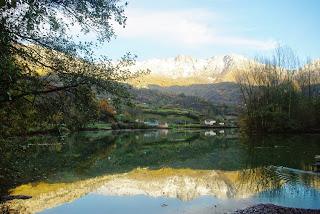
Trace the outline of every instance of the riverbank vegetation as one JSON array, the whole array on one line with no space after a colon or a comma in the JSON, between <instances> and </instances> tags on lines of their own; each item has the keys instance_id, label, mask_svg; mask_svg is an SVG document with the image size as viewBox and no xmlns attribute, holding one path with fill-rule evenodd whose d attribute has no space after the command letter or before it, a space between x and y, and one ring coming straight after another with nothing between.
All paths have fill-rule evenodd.
<instances>
[{"instance_id":1,"label":"riverbank vegetation","mask_svg":"<svg viewBox=\"0 0 320 214\"><path fill-rule=\"evenodd\" d=\"M241 91L243 104L242 115L240 119L241 128L249 132L316 132L320 131L320 62L310 62L301 66L301 62L291 49L287 48L278 48L271 57L261 58L255 61L250 62L244 69L236 71L236 79Z\"/></svg>"}]
</instances>

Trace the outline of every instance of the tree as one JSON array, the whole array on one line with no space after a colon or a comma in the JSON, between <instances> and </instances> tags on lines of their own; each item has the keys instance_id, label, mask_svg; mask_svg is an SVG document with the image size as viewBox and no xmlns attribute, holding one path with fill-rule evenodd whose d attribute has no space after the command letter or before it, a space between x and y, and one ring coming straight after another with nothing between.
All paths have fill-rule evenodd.
<instances>
[{"instance_id":1,"label":"tree","mask_svg":"<svg viewBox=\"0 0 320 214\"><path fill-rule=\"evenodd\" d=\"M269 132L306 131L313 129L318 129L320 124L320 119L317 113L318 104L320 100L319 93L319 87L320 79L316 78L319 74L319 66L309 63L304 66L300 66L300 62L291 49L281 47L276 49L273 56L256 60L251 62L241 70L237 70L235 74L236 80L240 88L245 111L242 117L242 123L245 128L250 131Z\"/></svg>"},{"instance_id":2,"label":"tree","mask_svg":"<svg viewBox=\"0 0 320 214\"><path fill-rule=\"evenodd\" d=\"M81 99L77 94L85 88L100 93L104 93L116 98L128 98L127 86L123 82L138 75L139 72L133 74L128 69L134 62L135 57L128 53L116 63L104 56L95 56L93 48L115 36L112 26L114 22L124 27L127 18L124 14L124 9L127 4L119 0L81 0L77 1L71 0L0 0L0 7L0 112L10 120L10 115L14 114L14 110L18 110L19 105L38 112L37 106L43 106L44 101L50 104L51 99L62 94L73 94L74 98ZM91 33L96 34L97 42L89 42L77 41L77 35ZM47 106L53 108L56 106Z\"/></svg>"}]
</instances>

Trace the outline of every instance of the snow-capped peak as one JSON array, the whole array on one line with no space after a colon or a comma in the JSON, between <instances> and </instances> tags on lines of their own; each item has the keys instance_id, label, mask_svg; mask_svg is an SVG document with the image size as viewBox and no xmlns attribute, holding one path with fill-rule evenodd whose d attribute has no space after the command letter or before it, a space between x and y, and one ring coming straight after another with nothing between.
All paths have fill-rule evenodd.
<instances>
[{"instance_id":1,"label":"snow-capped peak","mask_svg":"<svg viewBox=\"0 0 320 214\"><path fill-rule=\"evenodd\" d=\"M240 55L231 54L231 55L214 56L207 59L198 59L191 56L179 55L173 58L159 59L153 59L142 61L138 61L135 66L135 69L149 69L153 75L159 75L175 79L178 78L189 78L194 77L207 76L207 78L214 78L214 76L227 72L230 68L246 62L248 59Z\"/></svg>"}]
</instances>

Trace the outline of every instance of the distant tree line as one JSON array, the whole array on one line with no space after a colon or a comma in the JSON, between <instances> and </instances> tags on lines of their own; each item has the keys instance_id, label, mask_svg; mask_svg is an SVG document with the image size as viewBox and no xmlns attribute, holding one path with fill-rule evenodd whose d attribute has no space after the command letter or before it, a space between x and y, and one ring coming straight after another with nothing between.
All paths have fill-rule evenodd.
<instances>
[{"instance_id":1,"label":"distant tree line","mask_svg":"<svg viewBox=\"0 0 320 214\"><path fill-rule=\"evenodd\" d=\"M264 57L250 62L245 66L235 72L236 80L240 88L243 102L243 111L240 120L241 127L248 132L313 132L320 131L320 63L315 61L306 63L302 65L299 59L290 48L280 47L274 53L271 57Z\"/></svg>"}]
</instances>

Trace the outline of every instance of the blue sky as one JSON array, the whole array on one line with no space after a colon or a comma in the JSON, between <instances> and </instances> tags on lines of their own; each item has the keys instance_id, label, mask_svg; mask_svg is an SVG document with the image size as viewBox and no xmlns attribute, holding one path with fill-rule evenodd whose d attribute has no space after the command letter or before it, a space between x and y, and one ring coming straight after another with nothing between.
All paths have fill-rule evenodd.
<instances>
[{"instance_id":1,"label":"blue sky","mask_svg":"<svg viewBox=\"0 0 320 214\"><path fill-rule=\"evenodd\" d=\"M119 58L126 52L137 54L139 60L170 57L180 54L189 55L200 58L207 58L211 56L234 53L251 57L261 54L267 54L279 44L289 46L301 57L320 58L320 30L319 26L320 16L320 0L162 0L158 1L150 0L128 0L129 4L126 10L128 21L125 29L115 27L118 37L102 47L97 51L114 59Z\"/></svg>"}]
</instances>

